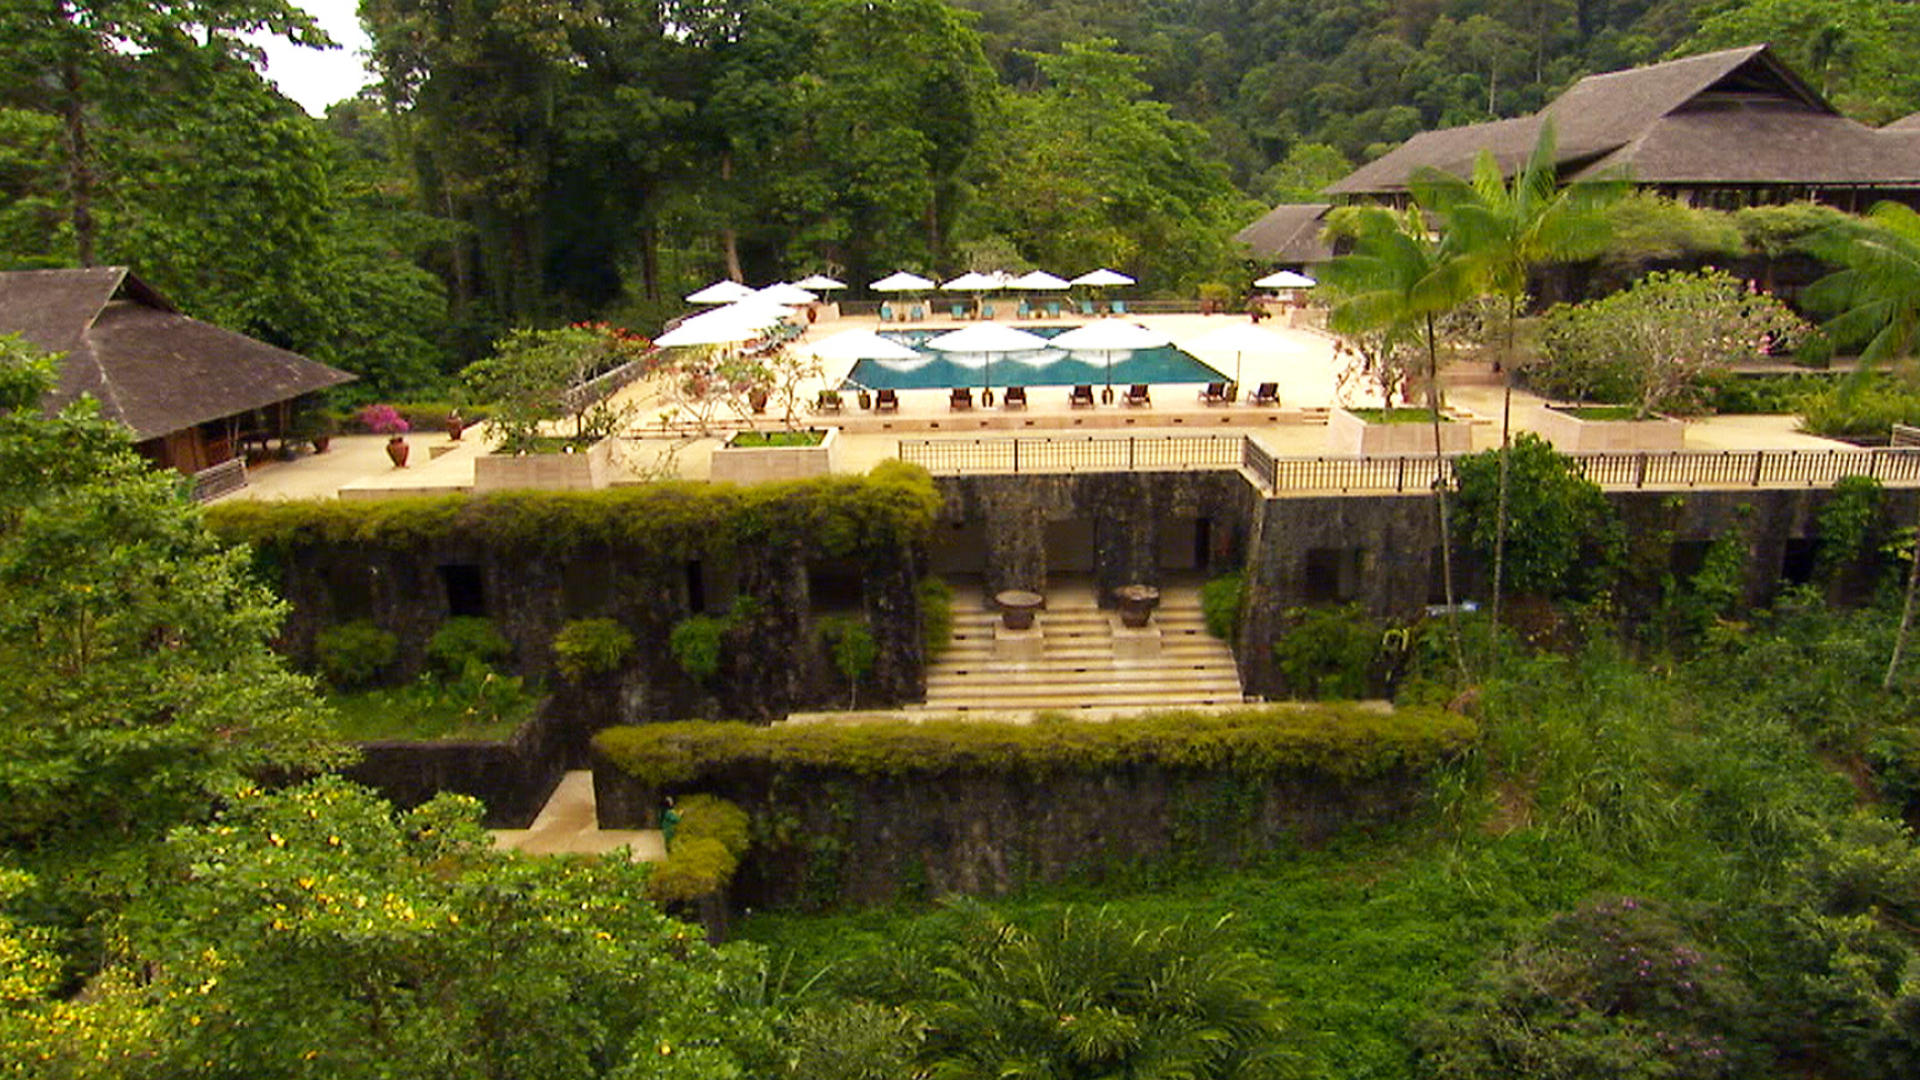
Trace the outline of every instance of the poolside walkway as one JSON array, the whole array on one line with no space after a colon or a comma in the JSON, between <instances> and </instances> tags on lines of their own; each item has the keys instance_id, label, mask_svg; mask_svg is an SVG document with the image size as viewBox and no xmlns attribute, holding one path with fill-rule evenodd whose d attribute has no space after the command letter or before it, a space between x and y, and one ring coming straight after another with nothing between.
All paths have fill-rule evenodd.
<instances>
[{"instance_id":1,"label":"poolside walkway","mask_svg":"<svg viewBox=\"0 0 1920 1080\"><path fill-rule=\"evenodd\" d=\"M862 411L850 393L840 413L806 419L840 428L838 471L857 474L898 455L902 439L1135 434L1142 435L1247 434L1274 457L1316 457L1326 455L1326 409L1340 400L1340 365L1330 337L1312 329L1291 329L1271 320L1261 324L1288 342L1283 354L1239 357L1203 353L1201 358L1230 377L1238 365L1243 400L1233 405L1204 405L1194 384L1155 385L1151 407L1131 408L1118 404L1071 409L1065 387L1030 387L1028 407L951 410L946 389L902 390L898 412ZM489 433L481 425L456 444L439 432L409 435L414 454L406 469L395 469L385 458L383 436L337 436L328 453L249 467L249 485L227 499L368 498L470 490L476 457L490 449ZM616 483L658 478L708 479L711 452L725 437L724 430L705 436L664 430L661 419L672 410L658 382L643 379L620 391L615 401L633 408L633 422L614 450ZM1850 445L1798 432L1793 416L1715 416L1687 424L1687 450L1851 450ZM1469 365L1457 365L1446 378L1449 408L1471 421L1474 449L1498 448L1502 387ZM1174 314L1133 316L1182 343L1237 322L1245 316ZM818 322L800 340L803 345L849 328L896 329L869 316ZM1513 395L1513 430L1531 430L1546 401L1518 390ZM1278 383L1279 406L1255 408L1243 398L1262 382ZM841 386L852 364L844 362L826 371L820 384L805 388L804 399L812 402L821 386ZM1364 384L1352 384L1344 400L1353 405L1375 404ZM934 318L910 327L938 331L966 325ZM764 428L779 427L782 419L771 410L755 421ZM1072 326L1085 319L1064 318L1040 324Z\"/></svg>"}]
</instances>

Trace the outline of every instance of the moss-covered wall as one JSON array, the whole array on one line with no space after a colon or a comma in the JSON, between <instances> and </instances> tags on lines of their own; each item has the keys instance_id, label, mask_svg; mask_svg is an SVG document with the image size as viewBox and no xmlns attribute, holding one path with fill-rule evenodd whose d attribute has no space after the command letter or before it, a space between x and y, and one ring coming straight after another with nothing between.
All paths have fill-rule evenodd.
<instances>
[{"instance_id":1,"label":"moss-covered wall","mask_svg":"<svg viewBox=\"0 0 1920 1080\"><path fill-rule=\"evenodd\" d=\"M999 895L1030 883L1135 873L1150 864L1237 865L1276 849L1322 841L1343 830L1395 820L1419 805L1430 771L1479 737L1471 719L1430 709L1383 710L1349 706L1251 708L1228 713L1172 713L1092 724L1069 721L1020 725L960 721L847 725L662 725L606 731L595 742L596 799L603 828L651 827L666 795L713 794L745 808L753 821L753 845L731 886L734 901L750 905L872 903L952 892Z\"/></svg>"},{"instance_id":2,"label":"moss-covered wall","mask_svg":"<svg viewBox=\"0 0 1920 1080\"><path fill-rule=\"evenodd\" d=\"M225 537L252 544L291 607L281 646L298 663L309 663L320 629L362 617L400 636L401 650L392 678L409 679L422 668L427 639L450 614L482 614L492 619L514 647L513 669L554 684L556 713L570 717L577 735L606 725L697 716L771 718L795 709L844 702L847 692L817 633L812 571L824 563L858 567L858 603L879 647L874 669L859 689L864 702L894 705L924 696L924 660L916 585L939 496L924 471L894 462L863 478L840 477L746 488L729 485L664 484L600 492L523 492L374 502L238 503L213 508L209 520ZM578 687L553 675L551 642L566 620L610 616L634 633L638 646L626 669ZM673 626L694 613L733 613L720 673L701 684L681 670L667 647Z\"/></svg>"}]
</instances>

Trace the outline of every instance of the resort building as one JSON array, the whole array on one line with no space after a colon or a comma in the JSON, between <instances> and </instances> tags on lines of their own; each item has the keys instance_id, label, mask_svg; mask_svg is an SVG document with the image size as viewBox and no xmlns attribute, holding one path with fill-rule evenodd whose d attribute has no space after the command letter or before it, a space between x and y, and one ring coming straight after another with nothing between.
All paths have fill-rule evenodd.
<instances>
[{"instance_id":1,"label":"resort building","mask_svg":"<svg viewBox=\"0 0 1920 1080\"><path fill-rule=\"evenodd\" d=\"M1282 204L1238 234L1257 257L1273 262L1303 264L1331 257L1317 242L1317 229L1331 205L1356 202L1405 203L1410 178L1427 168L1467 176L1482 151L1490 152L1508 176L1526 161L1546 124L1554 128L1558 173L1563 182L1614 176L1694 206L1726 209L1808 200L1858 213L1887 198L1920 206L1920 117L1909 117L1877 130L1843 116L1764 45L1753 45L1584 78L1534 115L1421 133L1324 190L1331 203Z\"/></svg>"}]
</instances>

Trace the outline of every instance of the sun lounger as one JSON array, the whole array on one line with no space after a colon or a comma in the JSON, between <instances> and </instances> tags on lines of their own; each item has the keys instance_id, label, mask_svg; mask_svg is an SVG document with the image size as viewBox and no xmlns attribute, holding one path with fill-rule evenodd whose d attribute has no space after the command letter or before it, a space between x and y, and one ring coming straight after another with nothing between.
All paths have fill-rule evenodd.
<instances>
[{"instance_id":1,"label":"sun lounger","mask_svg":"<svg viewBox=\"0 0 1920 1080\"><path fill-rule=\"evenodd\" d=\"M1110 310L1113 315L1120 316L1126 314L1126 306L1124 301L1119 300L1115 300L1110 303Z\"/></svg>"},{"instance_id":2,"label":"sun lounger","mask_svg":"<svg viewBox=\"0 0 1920 1080\"><path fill-rule=\"evenodd\" d=\"M896 391L890 388L880 388L876 393L875 412L899 411L899 402Z\"/></svg>"},{"instance_id":3,"label":"sun lounger","mask_svg":"<svg viewBox=\"0 0 1920 1080\"><path fill-rule=\"evenodd\" d=\"M984 320L993 320L996 316L996 310L993 304L982 304L981 309L980 318Z\"/></svg>"},{"instance_id":4,"label":"sun lounger","mask_svg":"<svg viewBox=\"0 0 1920 1080\"><path fill-rule=\"evenodd\" d=\"M1263 382L1257 386L1256 390L1249 400L1249 405L1260 406L1273 406L1278 404L1277 382Z\"/></svg>"},{"instance_id":5,"label":"sun lounger","mask_svg":"<svg viewBox=\"0 0 1920 1080\"><path fill-rule=\"evenodd\" d=\"M927 314L927 310L925 306L917 303L910 306L908 310L908 320L917 322L926 320Z\"/></svg>"},{"instance_id":6,"label":"sun lounger","mask_svg":"<svg viewBox=\"0 0 1920 1080\"><path fill-rule=\"evenodd\" d=\"M882 322L890 322L895 321L895 315L894 310L891 304L883 302L880 306L879 311L879 320Z\"/></svg>"},{"instance_id":7,"label":"sun lounger","mask_svg":"<svg viewBox=\"0 0 1920 1080\"><path fill-rule=\"evenodd\" d=\"M1046 317L1056 319L1061 316L1061 305L1059 301L1048 301L1046 305Z\"/></svg>"},{"instance_id":8,"label":"sun lounger","mask_svg":"<svg viewBox=\"0 0 1920 1080\"><path fill-rule=\"evenodd\" d=\"M971 410L974 404L970 388L966 387L953 387L950 394L950 410L955 411Z\"/></svg>"},{"instance_id":9,"label":"sun lounger","mask_svg":"<svg viewBox=\"0 0 1920 1080\"><path fill-rule=\"evenodd\" d=\"M1095 406L1092 385L1075 385L1070 392L1069 405L1073 408L1091 408Z\"/></svg>"},{"instance_id":10,"label":"sun lounger","mask_svg":"<svg viewBox=\"0 0 1920 1080\"><path fill-rule=\"evenodd\" d=\"M950 308L951 317L958 322L967 319L966 309L966 305L962 304L952 304Z\"/></svg>"},{"instance_id":11,"label":"sun lounger","mask_svg":"<svg viewBox=\"0 0 1920 1080\"><path fill-rule=\"evenodd\" d=\"M1128 390L1123 401L1125 405L1133 407L1145 407L1151 405L1149 387L1145 384L1133 384Z\"/></svg>"},{"instance_id":12,"label":"sun lounger","mask_svg":"<svg viewBox=\"0 0 1920 1080\"><path fill-rule=\"evenodd\" d=\"M1025 388L1021 386L1011 386L1006 389L1003 402L1003 408L1009 410L1026 408L1028 403Z\"/></svg>"},{"instance_id":13,"label":"sun lounger","mask_svg":"<svg viewBox=\"0 0 1920 1080\"><path fill-rule=\"evenodd\" d=\"M1017 309L1017 318L1024 320L1034 317L1034 312L1032 307L1028 301L1023 299L1018 302Z\"/></svg>"},{"instance_id":14,"label":"sun lounger","mask_svg":"<svg viewBox=\"0 0 1920 1080\"><path fill-rule=\"evenodd\" d=\"M816 406L816 411L822 413L838 413L842 411L843 403L840 393L836 390L821 390L818 395Z\"/></svg>"},{"instance_id":15,"label":"sun lounger","mask_svg":"<svg viewBox=\"0 0 1920 1080\"><path fill-rule=\"evenodd\" d=\"M1209 405L1219 405L1227 403L1226 388L1227 384L1219 382L1210 382L1199 392L1199 400L1203 403Z\"/></svg>"},{"instance_id":16,"label":"sun lounger","mask_svg":"<svg viewBox=\"0 0 1920 1080\"><path fill-rule=\"evenodd\" d=\"M1091 317L1097 314L1095 304L1089 300L1081 300L1079 304L1080 311L1083 316Z\"/></svg>"}]
</instances>

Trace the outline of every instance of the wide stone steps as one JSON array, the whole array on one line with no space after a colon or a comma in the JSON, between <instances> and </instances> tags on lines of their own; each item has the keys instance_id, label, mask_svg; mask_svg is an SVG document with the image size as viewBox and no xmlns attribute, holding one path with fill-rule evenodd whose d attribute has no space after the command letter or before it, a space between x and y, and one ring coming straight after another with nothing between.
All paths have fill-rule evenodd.
<instances>
[{"instance_id":1,"label":"wide stone steps","mask_svg":"<svg viewBox=\"0 0 1920 1080\"><path fill-rule=\"evenodd\" d=\"M942 713L1003 710L1120 709L1238 704L1244 700L1231 650L1205 631L1196 589L1165 588L1154 621L1162 636L1157 654L1117 653L1112 615L1095 607L1090 590L1069 588L1050 590L1048 608L1037 616L1044 640L1038 655L1018 658L995 652L996 612L962 606L955 612L953 640L929 668L925 711Z\"/></svg>"}]
</instances>

